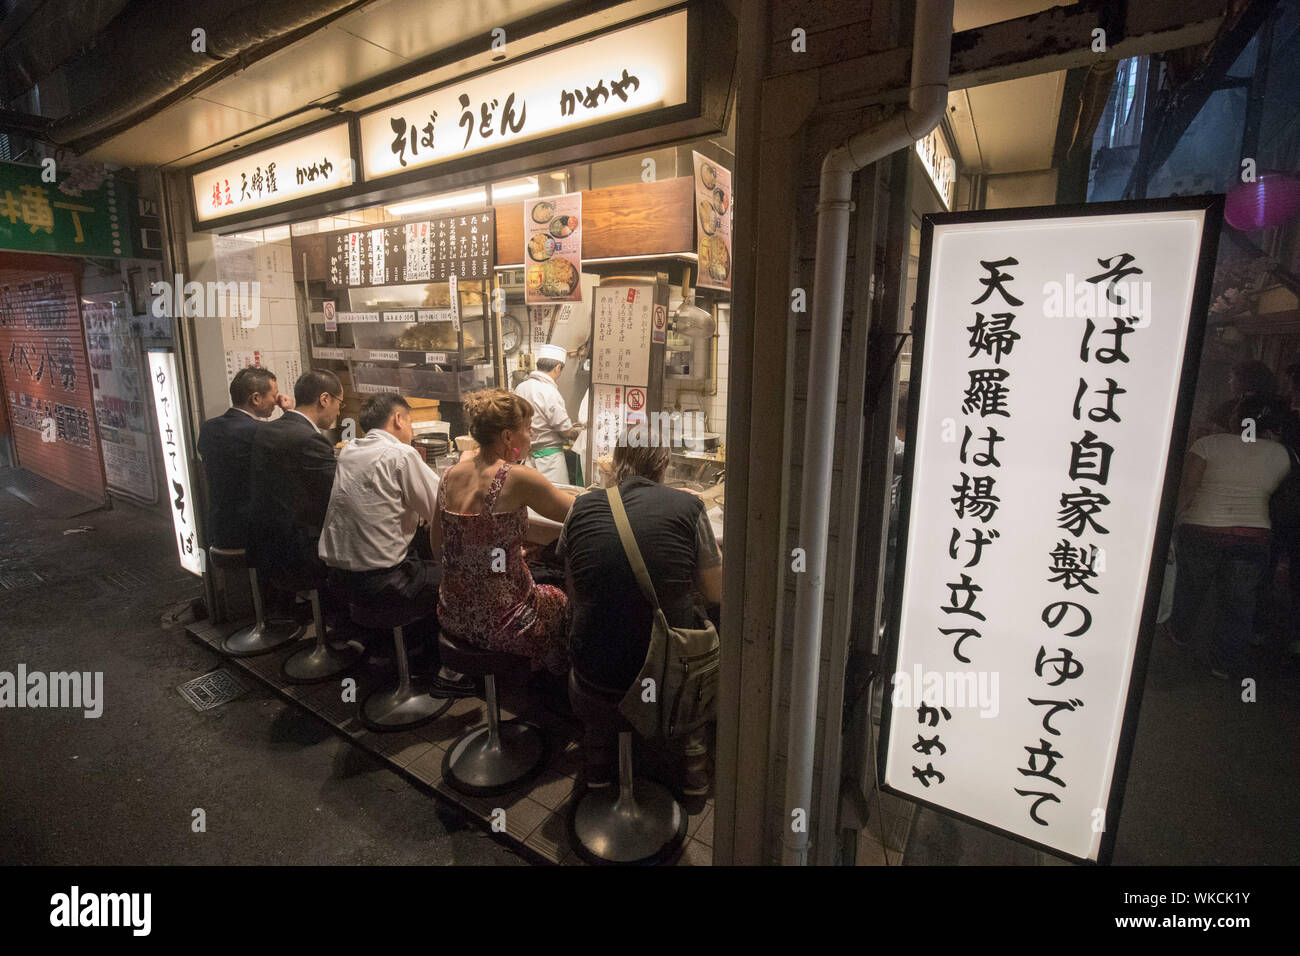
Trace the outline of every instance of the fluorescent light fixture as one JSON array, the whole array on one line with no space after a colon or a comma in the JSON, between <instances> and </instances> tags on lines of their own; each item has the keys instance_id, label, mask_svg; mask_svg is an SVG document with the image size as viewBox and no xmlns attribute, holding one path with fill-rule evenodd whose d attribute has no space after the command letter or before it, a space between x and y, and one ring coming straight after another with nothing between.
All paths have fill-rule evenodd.
<instances>
[{"instance_id":1,"label":"fluorescent light fixture","mask_svg":"<svg viewBox=\"0 0 1300 956\"><path fill-rule=\"evenodd\" d=\"M528 180L494 185L492 189L493 200L495 201L525 196L536 195L539 191L539 187L535 177Z\"/></svg>"},{"instance_id":2,"label":"fluorescent light fixture","mask_svg":"<svg viewBox=\"0 0 1300 956\"><path fill-rule=\"evenodd\" d=\"M385 207L388 213L398 217L420 212L474 205L486 206L486 191L482 188Z\"/></svg>"}]
</instances>

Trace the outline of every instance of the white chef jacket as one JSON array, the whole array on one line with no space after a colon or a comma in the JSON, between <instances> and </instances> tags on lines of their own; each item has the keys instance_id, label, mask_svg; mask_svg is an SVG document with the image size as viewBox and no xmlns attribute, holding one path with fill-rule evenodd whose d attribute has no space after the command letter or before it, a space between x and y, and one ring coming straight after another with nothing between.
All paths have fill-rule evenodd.
<instances>
[{"instance_id":1,"label":"white chef jacket","mask_svg":"<svg viewBox=\"0 0 1300 956\"><path fill-rule=\"evenodd\" d=\"M573 428L564 400L555 382L548 373L534 370L525 381L515 388L515 393L528 400L534 409L532 450L562 446L565 440L561 433Z\"/></svg>"},{"instance_id":2,"label":"white chef jacket","mask_svg":"<svg viewBox=\"0 0 1300 956\"><path fill-rule=\"evenodd\" d=\"M402 563L421 518L433 522L440 479L425 462L420 452L383 429L374 429L344 447L338 457L337 468L318 549L319 556L328 566L353 571L363 571L393 568Z\"/></svg>"}]
</instances>

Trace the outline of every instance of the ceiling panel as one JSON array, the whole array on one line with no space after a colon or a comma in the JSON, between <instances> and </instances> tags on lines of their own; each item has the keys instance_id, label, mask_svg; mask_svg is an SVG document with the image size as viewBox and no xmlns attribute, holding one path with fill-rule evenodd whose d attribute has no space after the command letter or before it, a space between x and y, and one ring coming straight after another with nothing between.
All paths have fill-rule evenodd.
<instances>
[{"instance_id":1,"label":"ceiling panel","mask_svg":"<svg viewBox=\"0 0 1300 956\"><path fill-rule=\"evenodd\" d=\"M999 174L1051 168L1066 71L1049 73L974 87L950 95L950 123L956 135L963 171Z\"/></svg>"},{"instance_id":2,"label":"ceiling panel","mask_svg":"<svg viewBox=\"0 0 1300 956\"><path fill-rule=\"evenodd\" d=\"M406 60L401 56L332 25L307 38L273 54L242 71L204 90L200 95L205 99L264 117L279 117L306 103L314 102L383 72L400 67Z\"/></svg>"},{"instance_id":3,"label":"ceiling panel","mask_svg":"<svg viewBox=\"0 0 1300 956\"><path fill-rule=\"evenodd\" d=\"M954 30L958 32L1034 14L1053 7L1074 5L1075 0L955 0L954 9Z\"/></svg>"},{"instance_id":4,"label":"ceiling panel","mask_svg":"<svg viewBox=\"0 0 1300 956\"><path fill-rule=\"evenodd\" d=\"M556 0L501 0L471 3L457 0L382 0L336 21L337 27L406 58L417 58L479 36L483 37L485 48L490 44L492 28L501 27L557 5Z\"/></svg>"},{"instance_id":5,"label":"ceiling panel","mask_svg":"<svg viewBox=\"0 0 1300 956\"><path fill-rule=\"evenodd\" d=\"M266 118L205 100L195 98L178 103L87 153L90 158L106 160L129 166L143 166L179 164L186 165L198 161L199 153L217 143L226 143L226 151L267 138L278 132L313 122L329 114L323 110L311 111L268 126ZM254 128L258 130L244 139L241 135Z\"/></svg>"}]
</instances>

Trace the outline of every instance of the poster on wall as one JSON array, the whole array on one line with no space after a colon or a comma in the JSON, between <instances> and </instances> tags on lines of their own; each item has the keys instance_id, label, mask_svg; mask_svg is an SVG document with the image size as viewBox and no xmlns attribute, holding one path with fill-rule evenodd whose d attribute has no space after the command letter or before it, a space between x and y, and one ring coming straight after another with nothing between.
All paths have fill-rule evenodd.
<instances>
[{"instance_id":1,"label":"poster on wall","mask_svg":"<svg viewBox=\"0 0 1300 956\"><path fill-rule=\"evenodd\" d=\"M81 308L106 480L111 490L151 503L157 499L151 448L152 439L148 407L149 397L138 323L131 315L125 293L114 292L82 296Z\"/></svg>"},{"instance_id":2,"label":"poster on wall","mask_svg":"<svg viewBox=\"0 0 1300 956\"><path fill-rule=\"evenodd\" d=\"M731 171L693 151L696 210L698 269L697 286L730 291L732 267L732 244L731 229L733 198Z\"/></svg>"},{"instance_id":3,"label":"poster on wall","mask_svg":"<svg viewBox=\"0 0 1300 956\"><path fill-rule=\"evenodd\" d=\"M613 285L597 287L595 291L594 316L594 340L592 381L596 383L647 388L650 378L650 357L654 287L649 285Z\"/></svg>"},{"instance_id":4,"label":"poster on wall","mask_svg":"<svg viewBox=\"0 0 1300 956\"><path fill-rule=\"evenodd\" d=\"M1221 199L1198 198L926 216L923 225L899 554L891 635L893 685L882 722L880 772L888 790L1076 861L1107 861L1113 841L1163 571L1218 233Z\"/></svg>"},{"instance_id":5,"label":"poster on wall","mask_svg":"<svg viewBox=\"0 0 1300 956\"><path fill-rule=\"evenodd\" d=\"M580 279L582 268L582 197L581 192L526 201L523 206L525 245L525 301L529 304L582 301L582 292Z\"/></svg>"},{"instance_id":6,"label":"poster on wall","mask_svg":"<svg viewBox=\"0 0 1300 956\"><path fill-rule=\"evenodd\" d=\"M99 503L106 499L104 470L95 418L91 376L80 315L77 282L70 263L45 257L15 257L11 259L36 268L10 268L0 262L0 372L19 466Z\"/></svg>"}]
</instances>

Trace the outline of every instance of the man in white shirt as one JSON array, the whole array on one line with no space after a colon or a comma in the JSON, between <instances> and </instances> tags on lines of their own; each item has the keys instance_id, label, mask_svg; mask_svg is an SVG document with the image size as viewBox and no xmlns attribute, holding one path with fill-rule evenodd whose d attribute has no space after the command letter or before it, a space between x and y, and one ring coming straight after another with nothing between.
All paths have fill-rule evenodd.
<instances>
[{"instance_id":1,"label":"man in white shirt","mask_svg":"<svg viewBox=\"0 0 1300 956\"><path fill-rule=\"evenodd\" d=\"M433 522L440 481L411 443L414 436L408 403L399 394L379 393L365 400L358 415L365 436L349 443L341 450L318 548L319 557L332 569L334 582L350 602L360 604L407 605L435 626L439 579L436 565L421 560L412 545L421 522ZM445 673L435 680L435 692L445 696L466 696L474 694L472 681ZM424 628L426 640L436 633L436 626Z\"/></svg>"},{"instance_id":2,"label":"man in white shirt","mask_svg":"<svg viewBox=\"0 0 1300 956\"><path fill-rule=\"evenodd\" d=\"M557 383L562 374L567 353L561 346L543 345L538 350L537 369L515 388L515 393L527 400L534 408L533 429L530 463L554 484L567 484L569 480L568 467L563 450L564 442L576 438L582 430L582 425L575 426L571 420Z\"/></svg>"}]
</instances>

